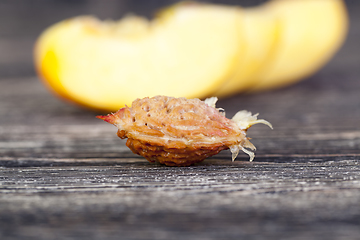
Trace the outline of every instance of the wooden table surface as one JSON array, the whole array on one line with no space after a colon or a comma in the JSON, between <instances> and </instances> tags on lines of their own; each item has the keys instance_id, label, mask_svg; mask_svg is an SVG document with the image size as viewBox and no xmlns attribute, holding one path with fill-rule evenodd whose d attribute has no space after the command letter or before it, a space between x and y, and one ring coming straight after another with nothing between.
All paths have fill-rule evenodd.
<instances>
[{"instance_id":1,"label":"wooden table surface","mask_svg":"<svg viewBox=\"0 0 360 240\"><path fill-rule=\"evenodd\" d=\"M55 98L40 83L31 67L31 45L37 34L35 30L17 35L15 31L0 36L0 48L4 54L0 55L0 239L295 239L360 239L360 89L359 18L355 13L360 10L359 3L348 1L351 6L350 12L351 27L349 36L343 48L327 66L313 76L298 84L284 89L253 95L240 95L218 101L218 106L226 109L229 117L238 110L245 109L256 112L273 124L274 130L258 125L249 130L249 135L258 149L254 161L249 163L247 155L241 154L233 163L229 152L225 151L199 164L189 167L168 167L150 163L141 157L134 155L125 147L125 141L116 137L116 128L95 118L96 113L74 107ZM12 18L11 9L20 7L0 2L0 12L4 18ZM50 22L54 18L40 15L36 22L42 17Z\"/></svg>"}]
</instances>

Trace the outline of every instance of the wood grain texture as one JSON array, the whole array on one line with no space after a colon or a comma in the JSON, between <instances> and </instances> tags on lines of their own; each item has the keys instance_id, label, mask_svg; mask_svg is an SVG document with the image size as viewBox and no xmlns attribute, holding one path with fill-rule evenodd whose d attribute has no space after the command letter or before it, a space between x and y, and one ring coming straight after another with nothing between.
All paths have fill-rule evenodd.
<instances>
[{"instance_id":1,"label":"wood grain texture","mask_svg":"<svg viewBox=\"0 0 360 240\"><path fill-rule=\"evenodd\" d=\"M302 239L316 237L331 239L357 237L360 215L359 207L360 189L359 162L354 160L296 163L249 162L239 161L233 163L224 160L212 159L200 165L192 167L174 168L150 164L140 159L131 159L110 161L74 161L56 159L53 166L29 167L8 167L1 170L2 181L0 202L2 234L7 237L24 237L33 234L33 238L56 239L63 237L86 239L105 238L110 239L180 239L191 237L198 239L235 239L240 237L261 236L272 239L283 237L294 239Z\"/></svg>"},{"instance_id":2,"label":"wood grain texture","mask_svg":"<svg viewBox=\"0 0 360 240\"><path fill-rule=\"evenodd\" d=\"M311 85L317 78L286 90L255 96L240 96L220 101L219 105L229 110L229 115L242 108L258 111L276 126L274 131L259 125L248 132L258 149L255 161L250 163L246 154L241 155L232 163L230 153L225 151L192 167L173 168L149 163L143 158L133 155L125 146L125 142L116 137L116 128L94 118L96 113L75 108L52 98L35 78L2 79L0 110L0 233L0 239L237 239L241 238L264 239L357 239L360 231L360 142L358 122L360 111L356 109L360 102L355 91L347 91L346 97L324 102L334 92L343 90L337 88L317 91L316 98ZM311 92L314 104L307 108L298 103L303 92ZM330 109L342 111L341 115ZM284 103L293 107L286 108Z\"/></svg>"},{"instance_id":3,"label":"wood grain texture","mask_svg":"<svg viewBox=\"0 0 360 240\"><path fill-rule=\"evenodd\" d=\"M273 123L274 131L258 124L249 130L249 135L257 148L255 160L250 163L247 155L241 153L235 162L231 162L231 154L226 151L191 167L169 167L149 163L144 159L131 153L125 146L125 141L116 137L116 128L95 118L96 113L72 106L53 97L32 74L26 75L27 67L15 58L8 63L4 54L0 56L0 239L224 239L360 239L360 94L359 68L360 56L358 47L360 18L356 15L359 3L355 3L351 9L351 30L346 44L333 61L318 73L305 81L285 89L253 95L240 95L218 101L218 106L224 108L230 118L237 110L246 109ZM21 39L21 46L30 46L32 40L15 35L11 39ZM1 69L7 68L7 63L13 69L19 69L19 74L5 74ZM9 39L0 41L0 47L7 45Z\"/></svg>"}]
</instances>

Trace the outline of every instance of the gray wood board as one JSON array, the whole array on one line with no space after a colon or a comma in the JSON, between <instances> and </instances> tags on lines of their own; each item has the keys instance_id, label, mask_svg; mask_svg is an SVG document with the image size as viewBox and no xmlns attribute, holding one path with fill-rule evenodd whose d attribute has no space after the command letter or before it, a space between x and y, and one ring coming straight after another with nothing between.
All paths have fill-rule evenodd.
<instances>
[{"instance_id":1,"label":"gray wood board","mask_svg":"<svg viewBox=\"0 0 360 240\"><path fill-rule=\"evenodd\" d=\"M250 163L244 153L233 163L229 153L225 151L192 167L184 168L167 167L149 163L143 158L133 155L116 135L116 128L95 118L96 113L76 108L54 98L47 92L36 78L3 79L1 83L0 122L0 239L7 239L180 239L238 239L242 237L257 239L310 239L357 239L359 235L360 215L360 130L357 125L360 114L356 87L340 88L331 86L324 90L315 90L311 84L321 81L321 73L318 77L288 89L256 95L238 96L220 101L219 106L229 109L228 116L243 108L256 112L273 123L275 128L271 130L264 126L255 126L248 132L258 149L255 161Z\"/></svg>"}]
</instances>

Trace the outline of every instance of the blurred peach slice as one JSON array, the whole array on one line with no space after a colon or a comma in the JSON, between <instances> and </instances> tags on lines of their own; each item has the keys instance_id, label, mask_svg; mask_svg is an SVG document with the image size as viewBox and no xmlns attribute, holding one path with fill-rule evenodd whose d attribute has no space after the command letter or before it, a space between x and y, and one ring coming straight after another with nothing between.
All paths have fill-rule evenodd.
<instances>
[{"instance_id":1,"label":"blurred peach slice","mask_svg":"<svg viewBox=\"0 0 360 240\"><path fill-rule=\"evenodd\" d=\"M271 58L265 60L266 64L256 77L258 82L250 89L254 91L266 90L281 87L292 84L313 74L327 63L337 51L345 40L348 27L348 19L345 4L342 0L271 0L264 7L278 17L281 24L281 29L275 51Z\"/></svg>"},{"instance_id":2,"label":"blurred peach slice","mask_svg":"<svg viewBox=\"0 0 360 240\"><path fill-rule=\"evenodd\" d=\"M39 74L46 84L53 92L70 101L87 107L109 111L114 111L131 103L134 99L158 95L167 95L175 97L205 97L215 91L227 79L232 75L241 57L240 16L234 8L219 5L183 4L171 13L150 21L136 16L128 16L118 22L101 21L93 17L83 16L63 21L52 26L41 35L36 44L35 53L35 64Z\"/></svg>"},{"instance_id":3,"label":"blurred peach slice","mask_svg":"<svg viewBox=\"0 0 360 240\"><path fill-rule=\"evenodd\" d=\"M213 94L219 97L223 97L246 91L254 86L258 83L256 76L263 67L272 57L278 43L278 37L281 29L278 19L274 14L261 6L255 7L245 9L241 12L242 16L241 21L241 35L244 41L238 44L243 44L244 48L240 63L233 77L231 77L229 81L226 82Z\"/></svg>"}]
</instances>

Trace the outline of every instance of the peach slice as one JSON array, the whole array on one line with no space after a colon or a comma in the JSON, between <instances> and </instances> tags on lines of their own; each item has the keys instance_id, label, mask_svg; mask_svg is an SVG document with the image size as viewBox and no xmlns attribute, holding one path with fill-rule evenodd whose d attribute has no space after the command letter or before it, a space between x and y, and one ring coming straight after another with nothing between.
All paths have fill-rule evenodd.
<instances>
[{"instance_id":1,"label":"peach slice","mask_svg":"<svg viewBox=\"0 0 360 240\"><path fill-rule=\"evenodd\" d=\"M241 34L243 39L244 48L240 63L233 77L231 77L229 81L226 82L213 94L219 97L224 97L238 93L243 92L257 84L257 80L256 76L261 70L264 65L268 62L266 61L271 59L275 51L280 31L280 26L277 16L260 5L259 7L248 8L243 10L242 13L243 17L241 18L242 26Z\"/></svg>"},{"instance_id":2,"label":"peach slice","mask_svg":"<svg viewBox=\"0 0 360 240\"><path fill-rule=\"evenodd\" d=\"M109 111L114 111L132 102L134 99L162 94L176 97L201 98L213 93L227 79L232 75L241 57L240 16L236 10L230 7L214 5L188 4L181 4L174 12L159 17L152 21L134 16L130 16L118 22L103 22L91 17L84 16L66 20L56 24L48 29L42 34L37 42L35 50L35 64L40 76L53 91L64 98L76 103L92 108Z\"/></svg>"},{"instance_id":3,"label":"peach slice","mask_svg":"<svg viewBox=\"0 0 360 240\"><path fill-rule=\"evenodd\" d=\"M281 30L274 56L264 61L268 64L261 69L257 78L259 82L253 86L252 91L258 91L276 88L288 85L305 78L314 73L327 63L340 47L345 39L348 27L348 22L347 13L344 2L340 0L272 0L265 5L268 11L276 15L281 23Z\"/></svg>"}]
</instances>

